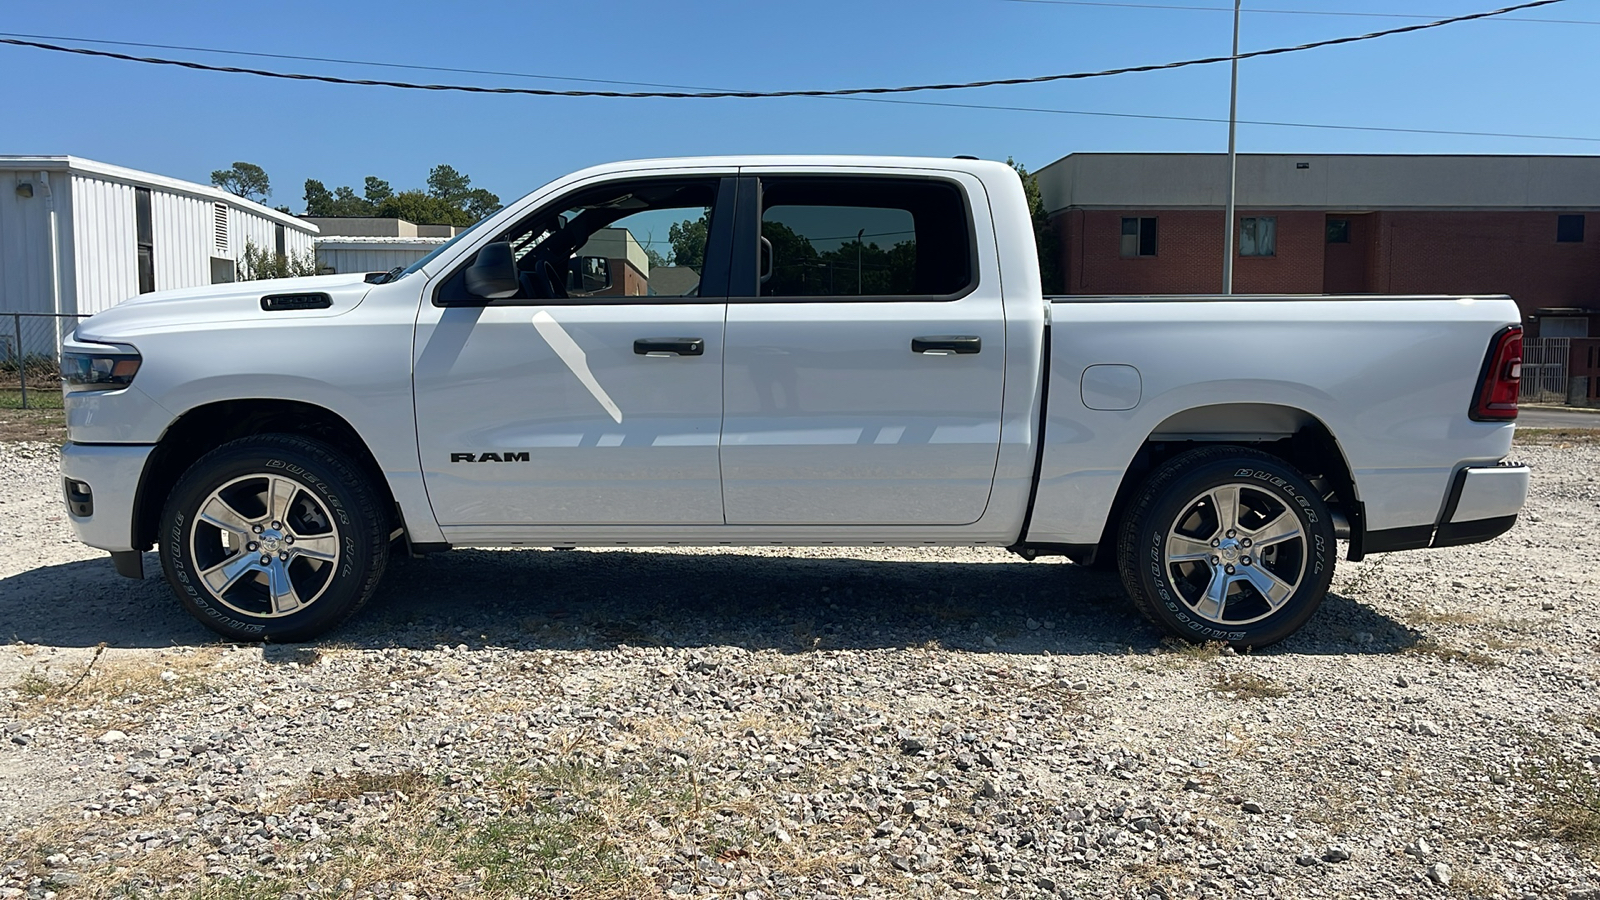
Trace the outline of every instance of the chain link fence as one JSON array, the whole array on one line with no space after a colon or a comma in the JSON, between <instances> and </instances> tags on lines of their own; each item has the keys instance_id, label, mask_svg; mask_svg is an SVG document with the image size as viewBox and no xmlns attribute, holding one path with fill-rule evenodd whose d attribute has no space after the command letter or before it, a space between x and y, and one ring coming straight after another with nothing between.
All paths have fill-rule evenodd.
<instances>
[{"instance_id":1,"label":"chain link fence","mask_svg":"<svg viewBox=\"0 0 1600 900\"><path fill-rule=\"evenodd\" d=\"M59 370L60 342L84 316L0 311L0 408L60 408L62 404Z\"/></svg>"}]
</instances>

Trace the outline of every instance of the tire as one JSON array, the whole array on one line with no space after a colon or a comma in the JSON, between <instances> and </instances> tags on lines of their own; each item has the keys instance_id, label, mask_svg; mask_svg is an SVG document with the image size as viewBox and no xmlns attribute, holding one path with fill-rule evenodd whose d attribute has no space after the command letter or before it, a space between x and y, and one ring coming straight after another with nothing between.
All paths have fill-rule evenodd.
<instances>
[{"instance_id":1,"label":"tire","mask_svg":"<svg viewBox=\"0 0 1600 900\"><path fill-rule=\"evenodd\" d=\"M1238 648L1270 646L1294 633L1316 612L1332 579L1336 547L1331 517L1325 503L1303 474L1278 457L1243 447L1215 446L1186 452L1158 468L1138 491L1126 513L1120 531L1117 554L1122 581L1137 610L1169 634L1194 642L1221 641Z\"/></svg>"},{"instance_id":2,"label":"tire","mask_svg":"<svg viewBox=\"0 0 1600 900\"><path fill-rule=\"evenodd\" d=\"M387 521L373 485L349 459L325 443L289 434L266 434L239 439L220 446L191 465L173 489L162 512L158 549L167 581L184 607L202 623L230 640L296 642L312 639L343 624L369 600L380 580L388 559Z\"/></svg>"}]
</instances>

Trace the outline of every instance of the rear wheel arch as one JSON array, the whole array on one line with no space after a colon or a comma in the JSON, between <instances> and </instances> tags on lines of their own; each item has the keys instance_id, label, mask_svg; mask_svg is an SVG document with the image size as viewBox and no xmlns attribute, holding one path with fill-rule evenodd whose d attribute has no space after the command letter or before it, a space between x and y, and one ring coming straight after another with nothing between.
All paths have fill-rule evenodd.
<instances>
[{"instance_id":1,"label":"rear wheel arch","mask_svg":"<svg viewBox=\"0 0 1600 900\"><path fill-rule=\"evenodd\" d=\"M1278 404L1236 403L1196 407L1176 413L1152 429L1124 471L1124 475L1107 516L1095 557L1097 566L1113 566L1118 532L1129 503L1151 473L1179 455L1204 446L1231 445L1259 450L1286 461L1310 478L1331 511L1348 523L1351 559L1359 559L1364 524L1361 504L1349 460L1334 434L1320 418L1302 409Z\"/></svg>"},{"instance_id":2,"label":"rear wheel arch","mask_svg":"<svg viewBox=\"0 0 1600 900\"><path fill-rule=\"evenodd\" d=\"M327 408L301 401L270 399L234 399L197 406L183 413L168 426L145 465L136 494L133 527L133 547L148 548L156 541L161 513L168 495L188 469L211 450L238 438L270 433L289 434L316 439L345 454L369 480L388 514L394 518L390 528L403 525L389 484L369 447L347 420Z\"/></svg>"}]
</instances>

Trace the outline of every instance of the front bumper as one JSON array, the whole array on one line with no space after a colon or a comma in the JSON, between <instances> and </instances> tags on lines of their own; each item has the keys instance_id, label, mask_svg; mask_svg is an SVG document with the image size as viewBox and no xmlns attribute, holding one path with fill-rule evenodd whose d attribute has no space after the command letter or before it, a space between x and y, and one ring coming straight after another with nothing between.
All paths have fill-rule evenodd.
<instances>
[{"instance_id":1,"label":"front bumper","mask_svg":"<svg viewBox=\"0 0 1600 900\"><path fill-rule=\"evenodd\" d=\"M1431 545L1435 547L1454 546L1491 540L1511 529L1526 501L1531 470L1523 464L1502 464L1494 467L1469 467L1459 471L1453 483Z\"/></svg>"},{"instance_id":2,"label":"front bumper","mask_svg":"<svg viewBox=\"0 0 1600 900\"><path fill-rule=\"evenodd\" d=\"M79 540L91 546L117 553L142 550L133 546L133 525L138 488L148 457L155 448L151 445L125 444L88 444L68 443L61 450L61 471L66 482L63 487L69 520Z\"/></svg>"}]
</instances>

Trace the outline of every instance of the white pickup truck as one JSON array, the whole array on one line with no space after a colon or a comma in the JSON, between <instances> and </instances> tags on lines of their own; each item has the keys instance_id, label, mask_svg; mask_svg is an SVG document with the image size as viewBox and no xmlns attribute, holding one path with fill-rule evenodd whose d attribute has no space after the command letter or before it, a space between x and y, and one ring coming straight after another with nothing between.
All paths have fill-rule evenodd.
<instances>
[{"instance_id":1,"label":"white pickup truck","mask_svg":"<svg viewBox=\"0 0 1600 900\"><path fill-rule=\"evenodd\" d=\"M345 621L372 595L391 552L427 553L457 546L864 545L993 546L1116 567L1135 605L1161 628L1185 638L1260 647L1290 635L1311 617L1329 586L1340 538L1352 560L1364 554L1489 540L1511 528L1526 497L1529 469L1503 462L1513 438L1521 349L1518 307L1506 297L1253 296L1044 297L1025 191L1007 165L973 160L848 157L753 157L643 161L594 167L546 184L402 271L220 285L139 296L82 322L64 346L62 366L70 440L61 454L67 507L77 535L135 578L153 544L176 597L205 624L232 639L307 640Z\"/></svg>"}]
</instances>

